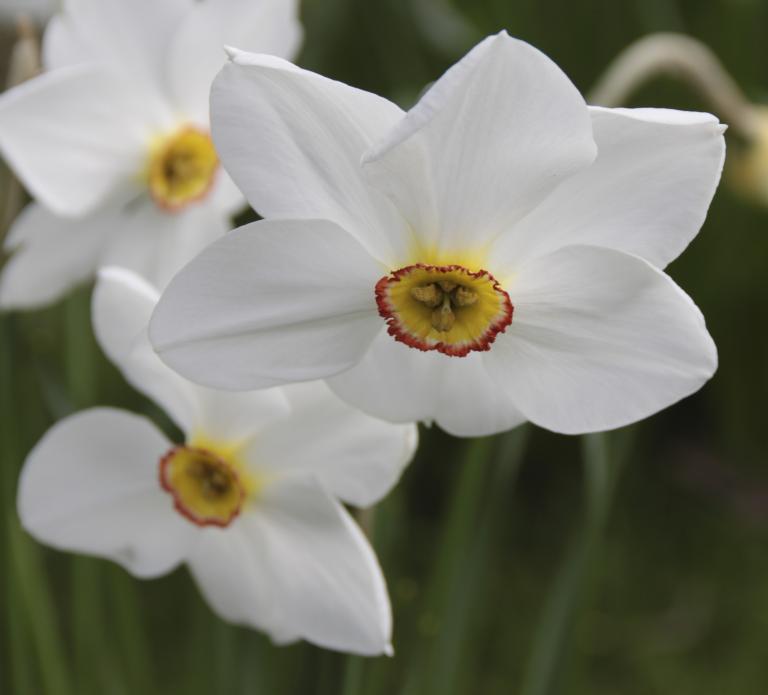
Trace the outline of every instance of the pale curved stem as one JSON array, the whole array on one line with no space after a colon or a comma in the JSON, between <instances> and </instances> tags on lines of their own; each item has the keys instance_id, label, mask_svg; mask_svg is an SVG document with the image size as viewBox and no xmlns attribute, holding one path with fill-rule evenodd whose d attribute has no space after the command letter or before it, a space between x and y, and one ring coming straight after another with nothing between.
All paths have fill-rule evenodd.
<instances>
[{"instance_id":1,"label":"pale curved stem","mask_svg":"<svg viewBox=\"0 0 768 695\"><path fill-rule=\"evenodd\" d=\"M40 43L38 32L35 26L29 18L23 15L18 17L16 25L17 29L17 39L12 50L6 81L7 88L17 85L37 75L41 70Z\"/></svg>"},{"instance_id":2,"label":"pale curved stem","mask_svg":"<svg viewBox=\"0 0 768 695\"><path fill-rule=\"evenodd\" d=\"M36 30L31 21L22 16L17 21L17 38L11 53L5 84L7 90L37 75L40 71L40 45ZM24 203L24 195L22 187L11 171L0 163L0 177L5 179L4 191L0 203L0 247L13 220L18 214Z\"/></svg>"},{"instance_id":3,"label":"pale curved stem","mask_svg":"<svg viewBox=\"0 0 768 695\"><path fill-rule=\"evenodd\" d=\"M746 138L754 138L759 128L759 120L755 106L750 102L711 49L699 41L686 35L671 33L657 33L645 37L630 45L615 59L595 85L589 95L590 103L606 106L617 106L625 103L629 96L647 81L660 76L671 76L689 84L705 98L719 117Z\"/></svg>"}]
</instances>

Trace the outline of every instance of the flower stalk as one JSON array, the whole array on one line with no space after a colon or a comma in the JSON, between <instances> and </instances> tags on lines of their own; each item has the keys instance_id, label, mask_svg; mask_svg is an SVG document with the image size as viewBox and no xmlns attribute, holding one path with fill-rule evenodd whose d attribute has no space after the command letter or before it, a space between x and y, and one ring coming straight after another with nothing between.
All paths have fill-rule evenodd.
<instances>
[{"instance_id":1,"label":"flower stalk","mask_svg":"<svg viewBox=\"0 0 768 695\"><path fill-rule=\"evenodd\" d=\"M5 85L7 90L14 87L37 75L40 71L40 43L34 26L28 18L21 16L17 23L17 39L12 50ZM18 179L4 167L7 178L3 198L3 206L0 218L0 245L10 225L17 216L23 205L23 190Z\"/></svg>"},{"instance_id":2,"label":"flower stalk","mask_svg":"<svg viewBox=\"0 0 768 695\"><path fill-rule=\"evenodd\" d=\"M591 575L600 555L605 527L613 498L619 470L618 461L610 446L609 437L606 433L595 433L582 436L585 506L582 527L574 538L547 598L534 638L533 646L521 691L523 695L554 695L559 692L565 665L569 656L575 624L588 592Z\"/></svg>"},{"instance_id":3,"label":"flower stalk","mask_svg":"<svg viewBox=\"0 0 768 695\"><path fill-rule=\"evenodd\" d=\"M13 509L16 475L24 446L15 423L18 416L18 402L14 396L19 360L13 349L14 333L11 317L0 317L0 382L4 385L0 392L0 438L3 444L0 454L0 485L4 507L8 512L1 515L4 521L6 560L9 597L8 644L10 649L15 683L21 685L21 694L28 679L38 673L44 691L53 695L71 695L70 681L51 594L39 549L22 531ZM24 633L27 633L32 647L31 651L25 649ZM21 632L16 632L15 626L25 625ZM35 687L31 692L39 692Z\"/></svg>"},{"instance_id":4,"label":"flower stalk","mask_svg":"<svg viewBox=\"0 0 768 695\"><path fill-rule=\"evenodd\" d=\"M623 50L598 80L589 95L589 102L598 105L612 107L624 105L632 93L651 80L663 76L674 77L691 86L707 101L718 115L744 138L751 139L758 135L760 120L755 106L751 103L711 49L701 42L689 36L673 33L655 33L640 39Z\"/></svg>"},{"instance_id":5,"label":"flower stalk","mask_svg":"<svg viewBox=\"0 0 768 695\"><path fill-rule=\"evenodd\" d=\"M456 481L431 579L425 593L426 615L439 621L439 628L427 652L414 659L412 671L404 691L405 695L453 695L464 691L458 677L463 653L467 645L469 622L482 592L482 583L488 565L489 546L493 530L499 522L496 515L509 501L513 486L525 452L528 429L522 426L498 438L476 438L467 444Z\"/></svg>"}]
</instances>

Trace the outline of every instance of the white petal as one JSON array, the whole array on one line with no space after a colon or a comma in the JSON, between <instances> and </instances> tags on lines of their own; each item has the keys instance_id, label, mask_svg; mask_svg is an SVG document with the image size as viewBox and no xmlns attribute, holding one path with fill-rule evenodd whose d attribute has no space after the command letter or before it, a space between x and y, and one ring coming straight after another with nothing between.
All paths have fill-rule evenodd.
<instances>
[{"instance_id":1,"label":"white petal","mask_svg":"<svg viewBox=\"0 0 768 695\"><path fill-rule=\"evenodd\" d=\"M143 201L140 205L125 210L121 217L116 234L107 248L101 261L103 265L115 265L135 271L160 290L164 289L176 273L210 244L223 236L230 228L230 222L227 214L209 202L197 204L177 213L170 213L160 210L151 201Z\"/></svg>"},{"instance_id":2,"label":"white petal","mask_svg":"<svg viewBox=\"0 0 768 695\"><path fill-rule=\"evenodd\" d=\"M203 529L198 540L187 559L190 570L206 600L217 615L227 621L270 632L274 621L273 615L279 607L275 605L269 576L265 569L265 557L259 556L264 542L249 533L250 525L241 516L226 528L211 528Z\"/></svg>"},{"instance_id":3,"label":"white petal","mask_svg":"<svg viewBox=\"0 0 768 695\"><path fill-rule=\"evenodd\" d=\"M341 506L312 481L293 480L275 486L232 526L217 534L212 532L205 535L190 557L191 569L212 607L223 619L263 629L282 639L287 635L301 637L322 647L368 655L388 652L391 633L391 614L384 580L374 554L362 533Z\"/></svg>"},{"instance_id":4,"label":"white petal","mask_svg":"<svg viewBox=\"0 0 768 695\"><path fill-rule=\"evenodd\" d=\"M276 388L245 392L219 391L200 386L195 386L195 394L199 416L195 429L208 439L229 444L247 441L261 436L263 430L274 421L286 417L290 411L290 405L282 389Z\"/></svg>"},{"instance_id":5,"label":"white petal","mask_svg":"<svg viewBox=\"0 0 768 695\"><path fill-rule=\"evenodd\" d=\"M490 254L500 264L514 267L529 257L543 254L565 245L588 244L613 248L640 256L661 268L679 255L700 229L720 177L725 153L723 128L712 115L660 109L606 109L592 107L591 112L599 155L593 164L561 184L553 194L498 242Z\"/></svg>"},{"instance_id":6,"label":"white petal","mask_svg":"<svg viewBox=\"0 0 768 695\"><path fill-rule=\"evenodd\" d=\"M505 389L531 421L547 429L570 434L611 429L640 420L696 391L712 376L717 364L716 350L697 306L669 277L640 258L609 249L594 247L566 247L526 263L509 292L516 309L511 327L496 340L487 360L499 387Z\"/></svg>"},{"instance_id":7,"label":"white petal","mask_svg":"<svg viewBox=\"0 0 768 695\"><path fill-rule=\"evenodd\" d=\"M121 268L108 267L100 270L92 299L92 319L95 336L105 353L133 386L159 404L183 431L189 434L200 419L195 396L195 386L184 379L163 364L151 348L147 335L148 322L159 296L158 291L135 273Z\"/></svg>"},{"instance_id":8,"label":"white petal","mask_svg":"<svg viewBox=\"0 0 768 695\"><path fill-rule=\"evenodd\" d=\"M56 548L110 558L138 576L156 576L169 571L182 560L194 538L195 527L174 511L171 497L163 492L158 481L159 460L172 444L146 419L118 410L100 408L82 412L64 419L51 428L30 453L24 465L19 484L18 509L23 526L38 540Z\"/></svg>"},{"instance_id":9,"label":"white petal","mask_svg":"<svg viewBox=\"0 0 768 695\"><path fill-rule=\"evenodd\" d=\"M302 37L302 30L298 18L298 0L208 0L197 3L187 14L175 34L169 49L169 83L178 106L189 113L207 118L210 87L216 74L227 61L223 46L237 46L246 50L289 58L295 55Z\"/></svg>"},{"instance_id":10,"label":"white petal","mask_svg":"<svg viewBox=\"0 0 768 695\"><path fill-rule=\"evenodd\" d=\"M42 42L42 60L44 68L47 71L91 61L87 45L79 39L70 18L62 12L50 18L46 26Z\"/></svg>"},{"instance_id":11,"label":"white petal","mask_svg":"<svg viewBox=\"0 0 768 695\"><path fill-rule=\"evenodd\" d=\"M169 366L200 384L230 390L248 390L290 382L315 379L344 370L357 361L381 325L375 304L374 285L386 273L347 232L325 220L258 221L232 232L206 249L174 278L161 299L150 325L150 336L157 351Z\"/></svg>"},{"instance_id":12,"label":"white petal","mask_svg":"<svg viewBox=\"0 0 768 695\"><path fill-rule=\"evenodd\" d=\"M229 444L250 438L273 419L285 416L289 411L288 402L280 390L268 390L252 393L222 393L193 384L177 374L163 363L152 349L147 336L147 324L159 296L156 290L133 272L114 267L101 269L93 296L93 322L95 334L106 354L120 369L131 384L160 405L189 437L204 435L207 439Z\"/></svg>"},{"instance_id":13,"label":"white petal","mask_svg":"<svg viewBox=\"0 0 768 695\"><path fill-rule=\"evenodd\" d=\"M527 419L516 406L512 396L498 388L498 383L489 370L486 354L473 353L463 358L455 358L437 354L440 363L439 374L441 381L440 395L436 403L435 422L443 429L454 436L473 437L490 435L509 430L520 425Z\"/></svg>"},{"instance_id":14,"label":"white petal","mask_svg":"<svg viewBox=\"0 0 768 695\"><path fill-rule=\"evenodd\" d=\"M62 218L47 211L40 205L30 203L14 221L5 244L6 250L14 252L0 273L0 307L7 309L33 309L55 301L73 287L91 277L95 270L102 247L108 240L112 215L108 212L99 213L80 219Z\"/></svg>"},{"instance_id":15,"label":"white petal","mask_svg":"<svg viewBox=\"0 0 768 695\"><path fill-rule=\"evenodd\" d=\"M46 31L44 39L44 60L47 70L85 62L93 62L134 75L148 84L152 83L161 90L164 86L168 45L184 16L191 12L195 4L190 0L67 0L63 12L54 17Z\"/></svg>"},{"instance_id":16,"label":"white petal","mask_svg":"<svg viewBox=\"0 0 768 695\"><path fill-rule=\"evenodd\" d=\"M569 79L549 58L531 46L501 33L483 40L458 63L445 73L387 137L365 156L365 167L373 183L387 193L426 242L438 242L442 251L477 249L511 226L548 195L556 185L590 163L596 157L590 119L584 100Z\"/></svg>"},{"instance_id":17,"label":"white petal","mask_svg":"<svg viewBox=\"0 0 768 695\"><path fill-rule=\"evenodd\" d=\"M135 347L139 337L146 328L159 295L156 289L142 278L132 271L117 267L105 267L100 270L92 300L92 314L94 331L101 348L110 360L117 365L123 364Z\"/></svg>"},{"instance_id":18,"label":"white petal","mask_svg":"<svg viewBox=\"0 0 768 695\"><path fill-rule=\"evenodd\" d=\"M377 96L322 77L274 57L235 52L232 63L226 65L214 82L211 94L211 114L213 138L224 165L254 208L264 217L321 218L334 221L354 235L372 253L386 263L403 256L410 238L402 220L386 199L368 186L363 179L360 164L361 155L397 122L403 112L393 104Z\"/></svg>"},{"instance_id":19,"label":"white petal","mask_svg":"<svg viewBox=\"0 0 768 695\"><path fill-rule=\"evenodd\" d=\"M517 408L512 397L500 389L488 371L484 356L476 353L462 358L446 356L436 352L422 352L396 341L383 330L377 337L362 360L351 369L328 380L329 385L344 400L372 415L394 422L422 421L435 422L448 432L457 436L482 436L507 430L520 424L526 419Z\"/></svg>"},{"instance_id":20,"label":"white petal","mask_svg":"<svg viewBox=\"0 0 768 695\"><path fill-rule=\"evenodd\" d=\"M56 214L76 216L86 214L108 199L126 200L140 190L138 180L148 154L153 125L166 119L161 106L130 84L101 69L83 65L44 74L9 91L0 97L0 149L31 194Z\"/></svg>"},{"instance_id":21,"label":"white petal","mask_svg":"<svg viewBox=\"0 0 768 695\"><path fill-rule=\"evenodd\" d=\"M350 406L334 395L323 382L287 386L283 390L291 405L290 414L267 427L255 438L246 455L248 459L278 476L302 474L315 475L331 493L349 503L361 507L367 507L379 501L395 485L407 463L411 460L417 444L417 431L414 425L394 425L369 416Z\"/></svg>"}]
</instances>

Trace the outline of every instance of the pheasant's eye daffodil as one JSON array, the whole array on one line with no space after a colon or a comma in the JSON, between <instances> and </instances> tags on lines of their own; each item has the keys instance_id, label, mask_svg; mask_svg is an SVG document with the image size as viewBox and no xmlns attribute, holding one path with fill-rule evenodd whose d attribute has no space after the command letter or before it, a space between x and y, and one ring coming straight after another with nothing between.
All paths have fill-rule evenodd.
<instances>
[{"instance_id":1,"label":"pheasant's eye daffodil","mask_svg":"<svg viewBox=\"0 0 768 695\"><path fill-rule=\"evenodd\" d=\"M395 421L432 420L456 435L492 434L528 420L554 431L574 433L611 429L644 418L697 390L716 370L716 351L698 308L662 270L698 233L718 182L724 158L723 128L712 115L659 109L610 109L589 107L563 72L540 51L503 33L487 38L441 77L407 114L388 101L273 58L234 51L212 88L212 133L223 164L264 219L215 242L174 278L157 307L149 333L163 361L193 380L225 389L244 389L326 377L336 393L367 412Z\"/></svg>"}]
</instances>

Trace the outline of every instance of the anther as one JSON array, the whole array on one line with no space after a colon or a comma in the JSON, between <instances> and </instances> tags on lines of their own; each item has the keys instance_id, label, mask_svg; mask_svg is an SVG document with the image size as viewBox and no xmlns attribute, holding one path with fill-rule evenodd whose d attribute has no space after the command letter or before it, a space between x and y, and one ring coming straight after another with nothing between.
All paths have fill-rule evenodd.
<instances>
[{"instance_id":1,"label":"anther","mask_svg":"<svg viewBox=\"0 0 768 695\"><path fill-rule=\"evenodd\" d=\"M411 288L411 294L413 298L431 308L434 308L440 305L443 300L443 293L434 283L426 285Z\"/></svg>"},{"instance_id":2,"label":"anther","mask_svg":"<svg viewBox=\"0 0 768 695\"><path fill-rule=\"evenodd\" d=\"M451 308L450 296L445 294L440 308L432 312L431 321L433 328L441 332L446 332L451 330L455 322L455 316Z\"/></svg>"},{"instance_id":3,"label":"anther","mask_svg":"<svg viewBox=\"0 0 768 695\"><path fill-rule=\"evenodd\" d=\"M478 293L464 286L458 286L453 294L453 300L456 305L460 307L469 306L475 304L478 299Z\"/></svg>"},{"instance_id":4,"label":"anther","mask_svg":"<svg viewBox=\"0 0 768 695\"><path fill-rule=\"evenodd\" d=\"M218 165L218 160L210 136L206 133L187 126L168 136L152 149L147 173L149 193L161 209L172 211L176 211L203 197L211 188Z\"/></svg>"},{"instance_id":5,"label":"anther","mask_svg":"<svg viewBox=\"0 0 768 695\"><path fill-rule=\"evenodd\" d=\"M196 472L201 481L204 496L210 499L222 497L230 491L231 486L231 482L228 476L223 472L212 467L204 466L203 470Z\"/></svg>"}]
</instances>

